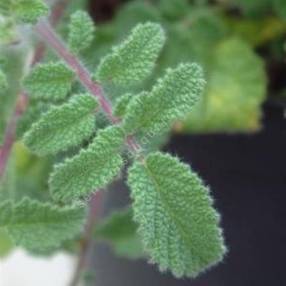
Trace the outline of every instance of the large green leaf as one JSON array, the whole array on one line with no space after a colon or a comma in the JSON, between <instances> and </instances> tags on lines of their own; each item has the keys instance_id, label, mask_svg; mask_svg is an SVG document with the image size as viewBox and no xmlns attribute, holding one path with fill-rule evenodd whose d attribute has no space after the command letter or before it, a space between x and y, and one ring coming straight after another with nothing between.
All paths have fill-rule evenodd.
<instances>
[{"instance_id":1,"label":"large green leaf","mask_svg":"<svg viewBox=\"0 0 286 286\"><path fill-rule=\"evenodd\" d=\"M262 61L252 50L246 43L236 38L232 38L224 41L214 49L213 60L209 73L207 88L203 98L184 123L183 130L194 131L215 132L228 131L226 132L245 131L255 131L260 127L261 111L261 105L266 96L266 77Z\"/></svg>"},{"instance_id":2,"label":"large green leaf","mask_svg":"<svg viewBox=\"0 0 286 286\"><path fill-rule=\"evenodd\" d=\"M151 73L155 65L155 62L162 48L165 41L165 35L160 25L153 23L147 23L143 24L138 24L132 31L130 36L120 45L113 48L112 53L103 58L99 65L96 75L96 78L101 82L108 85L112 84L118 86L127 86L139 84L143 80Z\"/></svg>"},{"instance_id":3,"label":"large green leaf","mask_svg":"<svg viewBox=\"0 0 286 286\"><path fill-rule=\"evenodd\" d=\"M128 182L131 189L134 202L133 206L135 215L134 218L139 225L139 233L142 237L147 253L149 253L153 262L158 263L161 270L170 270L176 277L194 277L207 268L221 261L226 250L224 244L221 230L218 225L219 223L219 216L212 206L213 203L208 190L196 174L191 170L189 166L182 163L176 158L157 152L149 155L144 162L136 162L129 171Z\"/></svg>"},{"instance_id":4,"label":"large green leaf","mask_svg":"<svg viewBox=\"0 0 286 286\"><path fill-rule=\"evenodd\" d=\"M72 97L70 101L60 106L54 106L47 112L36 122L32 126L30 130L24 135L24 143L34 152L39 155L44 155L51 154L66 150L70 147L79 145L84 140L89 138L95 130L95 117L94 115L96 107L98 106L97 101L94 97L88 94L80 94Z\"/></svg>"},{"instance_id":5,"label":"large green leaf","mask_svg":"<svg viewBox=\"0 0 286 286\"><path fill-rule=\"evenodd\" d=\"M166 131L175 120L184 118L190 111L194 105L199 99L202 93L205 83L200 65L192 64L181 64L174 69L168 69L164 77L158 80L150 93L143 93L133 98L127 108L126 114L123 125L125 129L128 133L149 132L155 134Z\"/></svg>"},{"instance_id":6,"label":"large green leaf","mask_svg":"<svg viewBox=\"0 0 286 286\"><path fill-rule=\"evenodd\" d=\"M56 166L50 178L50 187L52 194L57 200L64 201L69 201L83 198L98 190L98 189L106 186L120 171L123 164L123 160L120 154L125 139L125 135L121 128L117 126L112 126L100 131L93 141L87 149L83 149L80 153L72 158L66 160Z\"/></svg>"},{"instance_id":7,"label":"large green leaf","mask_svg":"<svg viewBox=\"0 0 286 286\"><path fill-rule=\"evenodd\" d=\"M82 230L85 216L85 210L81 207L60 207L52 205L48 203L42 203L28 199L24 199L16 204L9 201L0 202L0 226L6 229L13 242L17 245L33 251L47 250L58 247L64 241L73 238Z\"/></svg>"}]
</instances>

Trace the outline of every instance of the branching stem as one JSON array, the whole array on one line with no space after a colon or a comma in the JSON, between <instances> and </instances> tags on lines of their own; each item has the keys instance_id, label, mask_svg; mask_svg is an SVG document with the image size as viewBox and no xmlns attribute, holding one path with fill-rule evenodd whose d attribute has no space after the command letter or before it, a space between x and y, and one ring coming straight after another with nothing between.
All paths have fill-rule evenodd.
<instances>
[{"instance_id":1,"label":"branching stem","mask_svg":"<svg viewBox=\"0 0 286 286\"><path fill-rule=\"evenodd\" d=\"M75 73L80 83L93 95L98 98L101 107L104 112L110 121L114 124L120 123L120 119L113 115L113 109L111 104L107 97L104 95L102 87L92 79L92 77L90 73L77 57L71 53L68 49L65 44L56 33L49 23L43 20L35 26L36 31L39 35L57 54ZM141 149L133 136L128 136L126 143L130 150L137 153Z\"/></svg>"}]
</instances>

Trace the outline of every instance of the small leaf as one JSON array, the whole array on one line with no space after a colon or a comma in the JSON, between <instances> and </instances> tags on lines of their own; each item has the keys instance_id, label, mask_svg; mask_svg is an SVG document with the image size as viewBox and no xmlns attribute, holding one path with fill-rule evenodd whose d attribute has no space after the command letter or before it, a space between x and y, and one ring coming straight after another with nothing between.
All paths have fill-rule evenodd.
<instances>
[{"instance_id":1,"label":"small leaf","mask_svg":"<svg viewBox=\"0 0 286 286\"><path fill-rule=\"evenodd\" d=\"M73 72L65 66L67 65L60 62L54 62L56 63L39 64L35 67L25 80L24 82L25 86L29 92L29 94L33 97L42 99L55 101L64 99L70 90L73 78Z\"/></svg>"},{"instance_id":2,"label":"small leaf","mask_svg":"<svg viewBox=\"0 0 286 286\"><path fill-rule=\"evenodd\" d=\"M56 166L50 178L50 189L56 200L63 201L69 201L83 198L94 192L99 188L106 186L119 172L123 164L123 160L120 154L120 150L125 141L125 135L121 128L116 126L113 126L99 131L97 136L87 149L82 151L77 155L72 158L68 159Z\"/></svg>"},{"instance_id":3,"label":"small leaf","mask_svg":"<svg viewBox=\"0 0 286 286\"><path fill-rule=\"evenodd\" d=\"M142 243L138 234L137 233L137 224L133 220L133 212L131 208L126 208L126 209L119 211L113 213L105 219L101 223L97 225L95 232L95 239L100 239L105 241L109 243L113 248L115 253L119 256L128 258L135 259L146 256L145 252L144 254Z\"/></svg>"},{"instance_id":4,"label":"small leaf","mask_svg":"<svg viewBox=\"0 0 286 286\"><path fill-rule=\"evenodd\" d=\"M105 84L113 84L119 86L130 86L138 84L148 76L152 72L157 58L165 42L165 35L160 25L152 23L138 24L132 31L130 36L119 46L113 48L112 53L103 58L98 68L96 79Z\"/></svg>"},{"instance_id":5,"label":"small leaf","mask_svg":"<svg viewBox=\"0 0 286 286\"><path fill-rule=\"evenodd\" d=\"M33 124L31 128L24 136L24 144L35 153L42 156L44 155L57 153L57 152L66 150L71 147L76 146L80 144L91 136L95 128L95 119L94 112L98 104L95 98L87 93L73 96L69 102L59 106L50 107L52 108L40 118L40 120Z\"/></svg>"},{"instance_id":6,"label":"small leaf","mask_svg":"<svg viewBox=\"0 0 286 286\"><path fill-rule=\"evenodd\" d=\"M145 132L160 133L166 131L175 120L185 117L190 111L201 95L205 84L205 82L201 68L195 64L180 64L176 69L168 69L166 74L163 78L158 80L154 87L148 95L144 93L134 98L127 107L126 117L124 121L124 127L127 133L136 133L140 131Z\"/></svg>"},{"instance_id":7,"label":"small leaf","mask_svg":"<svg viewBox=\"0 0 286 286\"><path fill-rule=\"evenodd\" d=\"M87 12L81 11L76 11L76 12L72 14L71 19L69 26L69 31L68 44L71 51L76 54L89 47L92 42L94 37L95 27L93 22Z\"/></svg>"},{"instance_id":8,"label":"small leaf","mask_svg":"<svg viewBox=\"0 0 286 286\"><path fill-rule=\"evenodd\" d=\"M141 234L146 251L151 255L152 261L159 264L159 267L162 271L169 270L177 277L196 277L200 272L222 260L225 250L221 229L218 227L219 221L219 216L212 206L213 203L208 190L202 183L198 176L192 171L188 165L182 163L176 158L157 152L149 155L144 162L136 162L129 171L128 183L132 191L132 197L134 201L134 219L139 225L139 234Z\"/></svg>"},{"instance_id":9,"label":"small leaf","mask_svg":"<svg viewBox=\"0 0 286 286\"><path fill-rule=\"evenodd\" d=\"M121 118L125 115L127 107L129 103L134 96L133 94L129 93L123 95L118 98L117 97L116 103L114 109L114 115Z\"/></svg>"},{"instance_id":10,"label":"small leaf","mask_svg":"<svg viewBox=\"0 0 286 286\"><path fill-rule=\"evenodd\" d=\"M85 216L85 212L84 208L74 207L58 207L50 204L32 200L26 198L16 204L9 201L0 202L0 226L5 228L15 244L23 247L29 250L36 251L53 249L58 247L65 240L71 239L81 231L83 226Z\"/></svg>"},{"instance_id":11,"label":"small leaf","mask_svg":"<svg viewBox=\"0 0 286 286\"><path fill-rule=\"evenodd\" d=\"M11 5L10 9L12 14L14 15L20 20L27 23L35 23L38 19L38 18L47 14L49 10L47 5L45 4L43 0L14 0L16 1L11 1Z\"/></svg>"}]
</instances>

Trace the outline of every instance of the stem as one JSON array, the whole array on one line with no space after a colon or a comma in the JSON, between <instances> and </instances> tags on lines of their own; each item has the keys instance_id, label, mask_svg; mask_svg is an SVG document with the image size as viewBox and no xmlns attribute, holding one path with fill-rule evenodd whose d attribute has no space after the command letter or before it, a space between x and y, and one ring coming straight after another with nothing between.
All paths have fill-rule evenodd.
<instances>
[{"instance_id":1,"label":"stem","mask_svg":"<svg viewBox=\"0 0 286 286\"><path fill-rule=\"evenodd\" d=\"M16 100L15 108L10 119L7 124L4 137L3 145L0 150L0 179L3 177L5 172L14 143L16 139L16 135L17 121L25 111L28 105L28 97L25 91L21 91ZM62 0L55 4L51 13L50 20L53 25L57 24L63 14L65 8L68 3L68 0ZM33 58L30 65L32 67L43 58L45 51L45 45L40 42L37 46L34 53Z\"/></svg>"},{"instance_id":2,"label":"stem","mask_svg":"<svg viewBox=\"0 0 286 286\"><path fill-rule=\"evenodd\" d=\"M16 102L16 106L14 111L7 125L4 137L4 142L2 147L0 151L0 179L3 177L5 172L13 145L15 140L17 124L17 121L22 114L26 108L28 100L27 96L23 91L18 97Z\"/></svg>"},{"instance_id":3,"label":"stem","mask_svg":"<svg viewBox=\"0 0 286 286\"><path fill-rule=\"evenodd\" d=\"M76 56L71 53L63 42L53 29L50 24L45 21L41 21L35 26L36 31L41 37L50 47L54 49L57 54L76 74L78 79L83 86L93 95L98 98L100 106L109 119L114 125L120 122L120 119L113 115L113 109L111 104L109 100L104 95L102 87L97 83L92 80L92 77L89 72ZM140 147L133 136L128 136L126 143L130 149L134 152L140 151Z\"/></svg>"},{"instance_id":4,"label":"stem","mask_svg":"<svg viewBox=\"0 0 286 286\"><path fill-rule=\"evenodd\" d=\"M102 206L103 194L104 193L99 190L97 190L97 192L93 194L90 200L90 205L89 216L87 222L83 239L81 243L81 248L78 263L77 263L74 275L70 284L70 286L76 286L79 284L81 277L82 271L87 267L88 263L88 254L91 248L92 244L92 235L94 227L100 212L100 207Z\"/></svg>"},{"instance_id":5,"label":"stem","mask_svg":"<svg viewBox=\"0 0 286 286\"><path fill-rule=\"evenodd\" d=\"M79 80L84 87L92 94L99 99L100 106L106 114L112 123L116 123L120 120L113 116L112 109L111 105L108 100L103 94L101 86L95 83L89 73L89 72L73 54L69 52L69 51L65 45L62 41L54 31L52 27L48 23L44 21L40 21L35 28L37 32L43 39L47 44L53 48L61 59L65 61L68 66L75 72Z\"/></svg>"}]
</instances>

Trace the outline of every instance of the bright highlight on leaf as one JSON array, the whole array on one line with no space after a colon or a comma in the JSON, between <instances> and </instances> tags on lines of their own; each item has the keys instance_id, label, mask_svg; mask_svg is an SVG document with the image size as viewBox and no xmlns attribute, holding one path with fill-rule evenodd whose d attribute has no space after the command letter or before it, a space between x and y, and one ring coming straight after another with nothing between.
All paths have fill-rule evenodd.
<instances>
[{"instance_id":1,"label":"bright highlight on leaf","mask_svg":"<svg viewBox=\"0 0 286 286\"><path fill-rule=\"evenodd\" d=\"M168 69L164 77L157 82L149 94L143 93L132 100L128 106L124 123L125 130L129 133L136 133L140 131L147 132L151 132L155 134L166 131L175 120L185 117L190 111L202 94L205 83L202 70L197 64L180 64L176 69Z\"/></svg>"},{"instance_id":2,"label":"bright highlight on leaf","mask_svg":"<svg viewBox=\"0 0 286 286\"><path fill-rule=\"evenodd\" d=\"M130 36L120 45L113 48L112 53L103 58L97 70L96 79L105 84L112 84L118 86L129 86L138 84L148 76L152 72L157 58L165 42L165 35L160 25L152 23L138 24L132 31Z\"/></svg>"},{"instance_id":3,"label":"bright highlight on leaf","mask_svg":"<svg viewBox=\"0 0 286 286\"><path fill-rule=\"evenodd\" d=\"M59 106L54 106L37 121L25 135L24 140L25 145L35 153L42 156L44 155L51 154L66 150L72 146L76 146L80 144L91 136L95 128L95 118L94 114L95 110L98 105L97 100L92 96L88 94L74 95L69 102Z\"/></svg>"},{"instance_id":4,"label":"bright highlight on leaf","mask_svg":"<svg viewBox=\"0 0 286 286\"><path fill-rule=\"evenodd\" d=\"M38 19L38 18L47 14L48 12L48 7L44 2L43 0L13 0L15 1L11 1L10 8L10 9L16 17L20 20L24 22L31 23L35 23Z\"/></svg>"},{"instance_id":5,"label":"bright highlight on leaf","mask_svg":"<svg viewBox=\"0 0 286 286\"><path fill-rule=\"evenodd\" d=\"M144 162L136 162L129 171L128 183L132 191L132 197L134 201L134 219L139 225L139 232L143 239L144 244L153 261L159 264L159 267L162 271L169 270L177 277L196 277L200 272L222 260L226 250L224 246L221 229L219 227L219 216L212 206L213 203L208 190L196 174L192 171L188 165L182 163L176 158L157 152L149 155Z\"/></svg>"},{"instance_id":6,"label":"bright highlight on leaf","mask_svg":"<svg viewBox=\"0 0 286 286\"><path fill-rule=\"evenodd\" d=\"M57 165L54 170L50 178L50 189L55 199L61 201L70 201L83 198L94 192L99 188L105 187L119 172L123 164L123 160L120 154L120 150L125 141L125 135L121 128L116 126L112 126L98 132L98 135L86 150L82 150L79 154L70 159L66 159L63 163Z\"/></svg>"},{"instance_id":7,"label":"bright highlight on leaf","mask_svg":"<svg viewBox=\"0 0 286 286\"><path fill-rule=\"evenodd\" d=\"M73 78L73 72L65 66L67 65L60 62L54 62L56 63L39 64L35 67L27 77L24 82L25 86L32 97L46 100L56 101L65 99L66 96L70 90Z\"/></svg>"},{"instance_id":8,"label":"bright highlight on leaf","mask_svg":"<svg viewBox=\"0 0 286 286\"><path fill-rule=\"evenodd\" d=\"M0 227L4 227L16 245L20 246L33 251L43 251L53 249L59 247L63 241L70 239L79 234L83 226L85 215L85 209L77 207L60 207L28 199L24 199L16 204L9 201L0 202Z\"/></svg>"},{"instance_id":9,"label":"bright highlight on leaf","mask_svg":"<svg viewBox=\"0 0 286 286\"><path fill-rule=\"evenodd\" d=\"M71 20L69 26L69 33L68 44L71 51L76 54L89 47L92 42L94 37L95 27L93 22L87 12L82 11L78 11L73 14L72 13Z\"/></svg>"}]
</instances>

